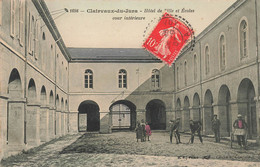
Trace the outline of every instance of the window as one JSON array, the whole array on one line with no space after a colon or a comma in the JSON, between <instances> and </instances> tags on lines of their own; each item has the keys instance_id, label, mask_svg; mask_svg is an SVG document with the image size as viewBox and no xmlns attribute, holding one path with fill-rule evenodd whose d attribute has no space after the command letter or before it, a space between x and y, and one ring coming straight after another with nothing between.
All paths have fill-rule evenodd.
<instances>
[{"instance_id":1,"label":"window","mask_svg":"<svg viewBox=\"0 0 260 167\"><path fill-rule=\"evenodd\" d=\"M85 88L93 88L93 73L90 69L86 69L88 70L85 70L85 79L84 77L85 81Z\"/></svg>"},{"instance_id":2,"label":"window","mask_svg":"<svg viewBox=\"0 0 260 167\"><path fill-rule=\"evenodd\" d=\"M37 21L34 28L34 56L37 61L38 57L38 50L39 46L38 35L38 31L39 29Z\"/></svg>"},{"instance_id":3,"label":"window","mask_svg":"<svg viewBox=\"0 0 260 167\"><path fill-rule=\"evenodd\" d=\"M240 59L244 59L244 58L248 57L248 38L247 40L248 36L248 29L247 22L244 20L242 20L239 27L239 42L240 48L239 46L240 50Z\"/></svg>"},{"instance_id":4,"label":"window","mask_svg":"<svg viewBox=\"0 0 260 167\"><path fill-rule=\"evenodd\" d=\"M197 57L195 53L194 55L194 81L198 80L197 79Z\"/></svg>"},{"instance_id":5,"label":"window","mask_svg":"<svg viewBox=\"0 0 260 167\"><path fill-rule=\"evenodd\" d=\"M210 57L209 52L209 48L210 47L206 46L205 51L205 71L206 75L209 74L210 70L210 66L209 63L210 59L209 61Z\"/></svg>"},{"instance_id":6,"label":"window","mask_svg":"<svg viewBox=\"0 0 260 167\"><path fill-rule=\"evenodd\" d=\"M0 25L2 25L2 10L3 12L2 7L2 0L0 0Z\"/></svg>"},{"instance_id":7,"label":"window","mask_svg":"<svg viewBox=\"0 0 260 167\"><path fill-rule=\"evenodd\" d=\"M187 61L185 61L184 64L184 83L186 87L187 84Z\"/></svg>"},{"instance_id":8,"label":"window","mask_svg":"<svg viewBox=\"0 0 260 167\"><path fill-rule=\"evenodd\" d=\"M226 46L225 39L224 35L221 35L219 43L219 47L220 61L220 69L223 70L225 69L226 65Z\"/></svg>"},{"instance_id":9,"label":"window","mask_svg":"<svg viewBox=\"0 0 260 167\"><path fill-rule=\"evenodd\" d=\"M29 39L29 51L33 57L34 54L33 51L33 46L34 42L33 44L34 38L34 34L35 36L34 31L35 33L35 28L34 23L35 25L34 21L34 17L32 15L31 20L31 24L28 25L30 25L30 29L29 36L30 34Z\"/></svg>"},{"instance_id":10,"label":"window","mask_svg":"<svg viewBox=\"0 0 260 167\"><path fill-rule=\"evenodd\" d=\"M10 34L13 38L15 35L15 0L11 0L11 19L10 30Z\"/></svg>"},{"instance_id":11,"label":"window","mask_svg":"<svg viewBox=\"0 0 260 167\"><path fill-rule=\"evenodd\" d=\"M179 67L177 67L176 73L176 77L177 83L176 81L177 87L178 90L179 88Z\"/></svg>"},{"instance_id":12,"label":"window","mask_svg":"<svg viewBox=\"0 0 260 167\"><path fill-rule=\"evenodd\" d=\"M154 69L153 71L152 69L151 83L153 88L160 88L160 71L156 69Z\"/></svg>"},{"instance_id":13,"label":"window","mask_svg":"<svg viewBox=\"0 0 260 167\"><path fill-rule=\"evenodd\" d=\"M24 38L24 4L22 0L20 0L19 3L19 33L18 38L21 46L22 44L23 46Z\"/></svg>"},{"instance_id":14,"label":"window","mask_svg":"<svg viewBox=\"0 0 260 167\"><path fill-rule=\"evenodd\" d=\"M120 70L119 71L118 80L118 84L119 88L127 88L127 75L126 70L122 69Z\"/></svg>"}]
</instances>

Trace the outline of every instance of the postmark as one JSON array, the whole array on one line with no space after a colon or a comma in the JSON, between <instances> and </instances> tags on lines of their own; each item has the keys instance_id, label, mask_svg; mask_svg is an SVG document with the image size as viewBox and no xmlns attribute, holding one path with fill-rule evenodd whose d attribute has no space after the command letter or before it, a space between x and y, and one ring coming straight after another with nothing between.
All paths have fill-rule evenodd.
<instances>
[{"instance_id":1,"label":"postmark","mask_svg":"<svg viewBox=\"0 0 260 167\"><path fill-rule=\"evenodd\" d=\"M191 28L185 19L181 19L176 17L174 17L166 12L156 26L152 32L148 37L143 44L143 47L147 50L170 66L174 61L177 57L180 52L186 44L190 42L193 43L194 33L193 29ZM191 44L191 48L192 46L194 44Z\"/></svg>"}]
</instances>

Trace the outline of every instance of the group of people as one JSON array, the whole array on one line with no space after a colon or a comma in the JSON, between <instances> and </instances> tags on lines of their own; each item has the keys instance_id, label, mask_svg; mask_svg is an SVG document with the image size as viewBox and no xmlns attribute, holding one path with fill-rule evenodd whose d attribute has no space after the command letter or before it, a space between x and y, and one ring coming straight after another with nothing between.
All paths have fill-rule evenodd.
<instances>
[{"instance_id":1,"label":"group of people","mask_svg":"<svg viewBox=\"0 0 260 167\"><path fill-rule=\"evenodd\" d=\"M237 119L234 121L233 126L235 130L234 135L238 136L237 137L238 145L242 147L246 147L246 143L245 134L248 127L247 124L243 118L241 114L238 114ZM145 124L143 119L142 118L141 123L137 121L136 133L137 143L139 138L142 142L146 141L146 137L150 142L149 138L151 135L151 129L147 122ZM191 144L195 141L194 140L195 133L197 133L200 141L202 144L203 142L201 134L202 125L200 121L193 121L192 118L189 122L190 129L191 133L191 137L189 141ZM172 143L172 139L174 135L176 140L176 144L177 144L181 143L179 131L180 123L180 119L179 117L175 120L171 120L170 123L170 143ZM216 113L213 117L212 122L212 129L214 133L215 139L215 140L218 144L220 141L220 128L221 124L219 119L218 119Z\"/></svg>"},{"instance_id":2,"label":"group of people","mask_svg":"<svg viewBox=\"0 0 260 167\"><path fill-rule=\"evenodd\" d=\"M148 141L150 141L150 138L149 138L151 135L151 129L147 121L145 124L143 118L141 121L141 124L138 120L137 125L137 126L135 130L136 131L136 135L137 143L140 138L141 142L145 142L147 137Z\"/></svg>"},{"instance_id":3,"label":"group of people","mask_svg":"<svg viewBox=\"0 0 260 167\"><path fill-rule=\"evenodd\" d=\"M179 117L175 120L171 120L170 123L170 141L172 144L172 139L173 135L174 135L176 139L176 143L178 144L181 143L179 131L180 122L180 118ZM201 129L202 125L200 121L193 121L192 118L189 122L189 124L191 132L191 137L189 141L189 143L193 143L194 141L194 137L196 132L197 133L199 137L201 143L203 143L202 137L200 131L201 133Z\"/></svg>"}]
</instances>

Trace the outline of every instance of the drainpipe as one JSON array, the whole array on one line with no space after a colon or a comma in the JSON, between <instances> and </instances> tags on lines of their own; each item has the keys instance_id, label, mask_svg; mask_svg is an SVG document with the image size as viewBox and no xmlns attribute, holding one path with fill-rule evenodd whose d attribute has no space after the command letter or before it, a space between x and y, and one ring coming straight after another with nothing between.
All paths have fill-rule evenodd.
<instances>
[{"instance_id":1,"label":"drainpipe","mask_svg":"<svg viewBox=\"0 0 260 167\"><path fill-rule=\"evenodd\" d=\"M260 80L259 75L259 67L258 58L259 60L258 55L259 55L258 50L258 17L257 13L258 15L257 6L257 0L255 0L255 16L256 28L255 26L256 30L256 58L257 74L257 85L256 98L257 96L256 100L256 104L260 103L259 102L259 95L260 85L259 78ZM259 139L260 134L260 130L259 123L260 125L259 118L259 112L260 111L256 110L257 124L257 143L260 143L260 137ZM260 106L259 104L258 107Z\"/></svg>"},{"instance_id":2,"label":"drainpipe","mask_svg":"<svg viewBox=\"0 0 260 167\"><path fill-rule=\"evenodd\" d=\"M24 6L25 10L25 22L24 20L25 26L25 36L24 38L25 42L24 40L25 54L25 59L24 76L24 95L25 99L24 108L24 144L27 144L26 133L27 120L26 117L27 107L26 109L27 105L27 101L28 103L27 98L27 72L28 58L27 60L28 54L28 41L29 43L28 38L28 20L27 22L28 17L26 16L28 16L27 5L27 1L25 1L25 8Z\"/></svg>"}]
</instances>

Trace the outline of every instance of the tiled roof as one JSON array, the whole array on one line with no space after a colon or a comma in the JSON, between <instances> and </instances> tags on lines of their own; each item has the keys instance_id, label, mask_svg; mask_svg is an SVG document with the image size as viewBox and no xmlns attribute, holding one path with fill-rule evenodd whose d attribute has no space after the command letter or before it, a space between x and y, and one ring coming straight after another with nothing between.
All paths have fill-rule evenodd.
<instances>
[{"instance_id":1,"label":"tiled roof","mask_svg":"<svg viewBox=\"0 0 260 167\"><path fill-rule=\"evenodd\" d=\"M140 48L71 48L69 47L67 48L71 56L72 60L154 60L158 61L158 58L157 58L153 55L144 49Z\"/></svg>"}]
</instances>

